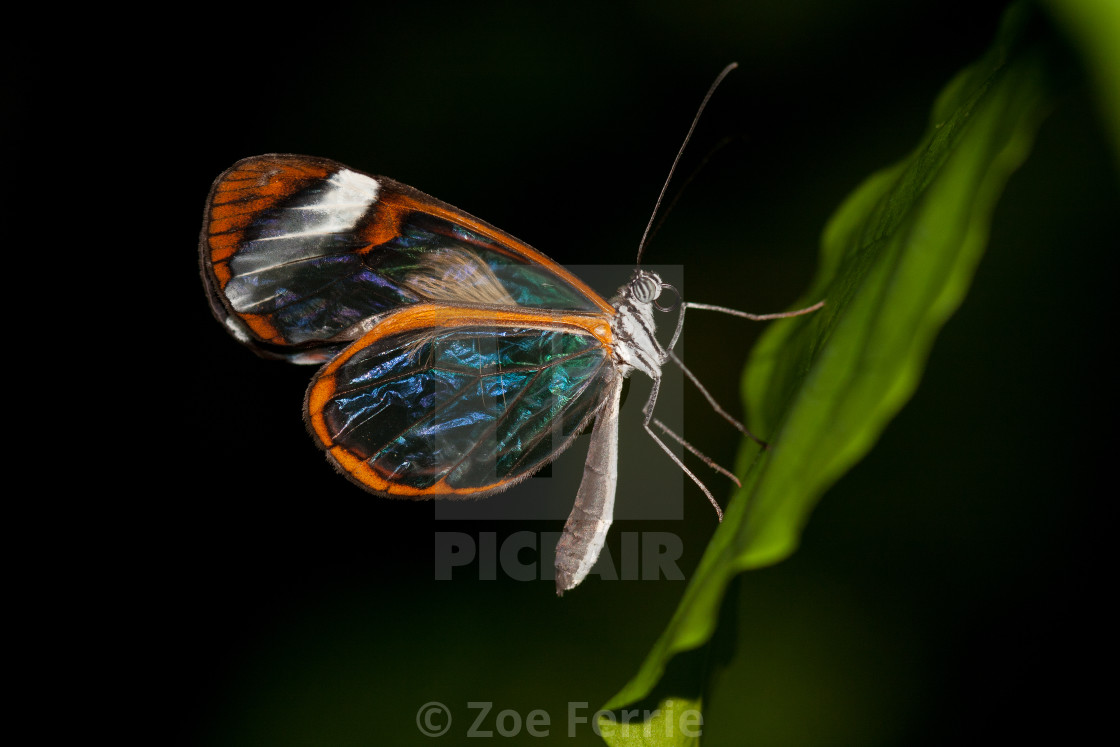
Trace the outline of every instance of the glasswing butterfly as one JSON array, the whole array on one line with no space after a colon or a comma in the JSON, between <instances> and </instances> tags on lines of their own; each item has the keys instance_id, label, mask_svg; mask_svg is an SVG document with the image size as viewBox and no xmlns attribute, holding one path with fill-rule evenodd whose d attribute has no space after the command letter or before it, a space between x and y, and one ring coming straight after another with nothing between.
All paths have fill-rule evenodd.
<instances>
[{"instance_id":1,"label":"glasswing butterfly","mask_svg":"<svg viewBox=\"0 0 1120 747\"><path fill-rule=\"evenodd\" d=\"M365 174L328 159L274 153L241 160L217 178L207 198L200 241L201 272L213 312L233 336L263 357L321 366L305 395L304 414L308 429L331 463L348 479L379 496L413 499L482 497L500 491L530 476L560 453L594 420L583 480L556 550L556 584L559 595L582 582L598 558L612 520L617 474L618 411L624 378L638 370L653 379L652 393L643 411L645 430L720 509L710 492L651 429L651 422L723 474L734 477L697 452L652 416L664 363L672 359L698 387L699 383L673 353L687 308L705 308L753 319L781 318L812 310L760 316L702 304L683 303L671 342L663 347L655 337L654 309L667 286L656 274L638 268L610 303L543 253L473 216L392 179ZM746 432L699 387L719 414ZM710 88L706 102L730 65ZM555 432L571 434L555 443Z\"/></svg>"}]
</instances>

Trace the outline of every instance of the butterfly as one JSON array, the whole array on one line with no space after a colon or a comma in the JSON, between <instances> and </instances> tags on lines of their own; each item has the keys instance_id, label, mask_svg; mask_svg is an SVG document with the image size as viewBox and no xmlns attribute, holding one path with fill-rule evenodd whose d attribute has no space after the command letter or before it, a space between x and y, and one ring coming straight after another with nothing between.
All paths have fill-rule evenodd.
<instances>
[{"instance_id":1,"label":"butterfly","mask_svg":"<svg viewBox=\"0 0 1120 747\"><path fill-rule=\"evenodd\" d=\"M263 357L320 366L305 395L304 416L309 432L337 470L359 486L382 497L413 499L483 497L513 486L550 462L593 422L584 475L556 550L556 588L560 595L585 579L603 548L612 517L618 472L616 439L623 380L637 370L653 381L652 393L643 411L645 430L720 509L710 492L653 430L650 423L691 449L653 416L663 365L671 359L699 384L672 352L683 325L685 308L706 308L763 320L792 314L754 315L702 304L681 303L676 330L665 347L657 339L654 312L668 286L657 274L638 268L610 302L546 255L489 224L417 190L386 177L366 174L325 158L274 153L240 160L216 179L207 198L200 241L201 272L213 314L235 338Z\"/></svg>"}]
</instances>

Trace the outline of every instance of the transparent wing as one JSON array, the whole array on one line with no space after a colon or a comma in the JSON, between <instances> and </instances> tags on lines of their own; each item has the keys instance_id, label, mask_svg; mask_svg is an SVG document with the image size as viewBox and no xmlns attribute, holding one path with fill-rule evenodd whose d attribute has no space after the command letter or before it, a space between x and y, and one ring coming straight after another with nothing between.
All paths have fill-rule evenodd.
<instances>
[{"instance_id":1,"label":"transparent wing","mask_svg":"<svg viewBox=\"0 0 1120 747\"><path fill-rule=\"evenodd\" d=\"M424 306L398 312L344 351L318 374L308 391L306 409L308 426L332 462L353 480L376 494L413 498L477 496L499 491L528 476L555 457L601 408L617 372L602 341L580 327L543 322L536 324L522 315L516 319L489 317L477 310Z\"/></svg>"},{"instance_id":2,"label":"transparent wing","mask_svg":"<svg viewBox=\"0 0 1120 747\"><path fill-rule=\"evenodd\" d=\"M266 355L290 356L293 350L335 349L370 330L371 320L410 303L439 302L531 307L582 312L611 313L611 306L582 282L541 253L480 220L389 178L364 174L330 160L296 155L266 155L243 160L216 179L207 202L200 244L202 272L214 312L239 339Z\"/></svg>"}]
</instances>

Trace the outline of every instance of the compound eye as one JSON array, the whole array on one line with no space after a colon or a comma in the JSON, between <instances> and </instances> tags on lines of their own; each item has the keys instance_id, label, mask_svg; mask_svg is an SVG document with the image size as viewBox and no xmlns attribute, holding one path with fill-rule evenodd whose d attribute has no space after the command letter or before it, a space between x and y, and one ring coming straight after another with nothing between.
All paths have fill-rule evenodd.
<instances>
[{"instance_id":1,"label":"compound eye","mask_svg":"<svg viewBox=\"0 0 1120 747\"><path fill-rule=\"evenodd\" d=\"M649 303L654 301L660 296L663 285L659 277L652 273L640 272L634 279L631 284L631 292L634 299L639 302L644 303Z\"/></svg>"}]
</instances>

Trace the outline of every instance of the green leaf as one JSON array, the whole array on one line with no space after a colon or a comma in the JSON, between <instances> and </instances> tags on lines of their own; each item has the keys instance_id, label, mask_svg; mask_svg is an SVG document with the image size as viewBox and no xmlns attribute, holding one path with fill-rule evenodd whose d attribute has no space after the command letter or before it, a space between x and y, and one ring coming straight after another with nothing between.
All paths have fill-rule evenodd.
<instances>
[{"instance_id":1,"label":"green leaf","mask_svg":"<svg viewBox=\"0 0 1120 747\"><path fill-rule=\"evenodd\" d=\"M1120 162L1120 3L1115 0L1047 0L1046 7L1072 39L1083 60L1094 88L1099 108L1105 120L1105 132L1111 140L1115 155Z\"/></svg>"},{"instance_id":2,"label":"green leaf","mask_svg":"<svg viewBox=\"0 0 1120 747\"><path fill-rule=\"evenodd\" d=\"M813 314L774 323L754 350L743 379L744 398L756 432L770 435L772 447L765 452L752 442L744 442L737 465L743 482L665 631L656 643L635 677L605 706L618 716L628 708L654 714L676 698L700 707L708 644L715 631L727 586L738 572L778 562L795 550L801 530L823 492L871 449L883 428L913 394L937 332L962 301L986 243L991 213L1009 174L1022 163L1057 88L1055 47L1028 4L1011 7L992 47L983 58L953 79L937 98L927 134L907 159L868 178L841 206L824 230L819 273L801 306L826 298L826 308ZM600 718L601 731L608 744L690 744L693 738L682 731L656 742L634 725L622 729Z\"/></svg>"},{"instance_id":3,"label":"green leaf","mask_svg":"<svg viewBox=\"0 0 1120 747\"><path fill-rule=\"evenodd\" d=\"M630 712L623 710L619 719L599 718L598 727L601 736L610 744L632 745L636 744L651 747L673 747L698 745L702 732L701 705L699 699L692 699L667 697L659 702L656 708L651 711L636 709Z\"/></svg>"}]
</instances>

